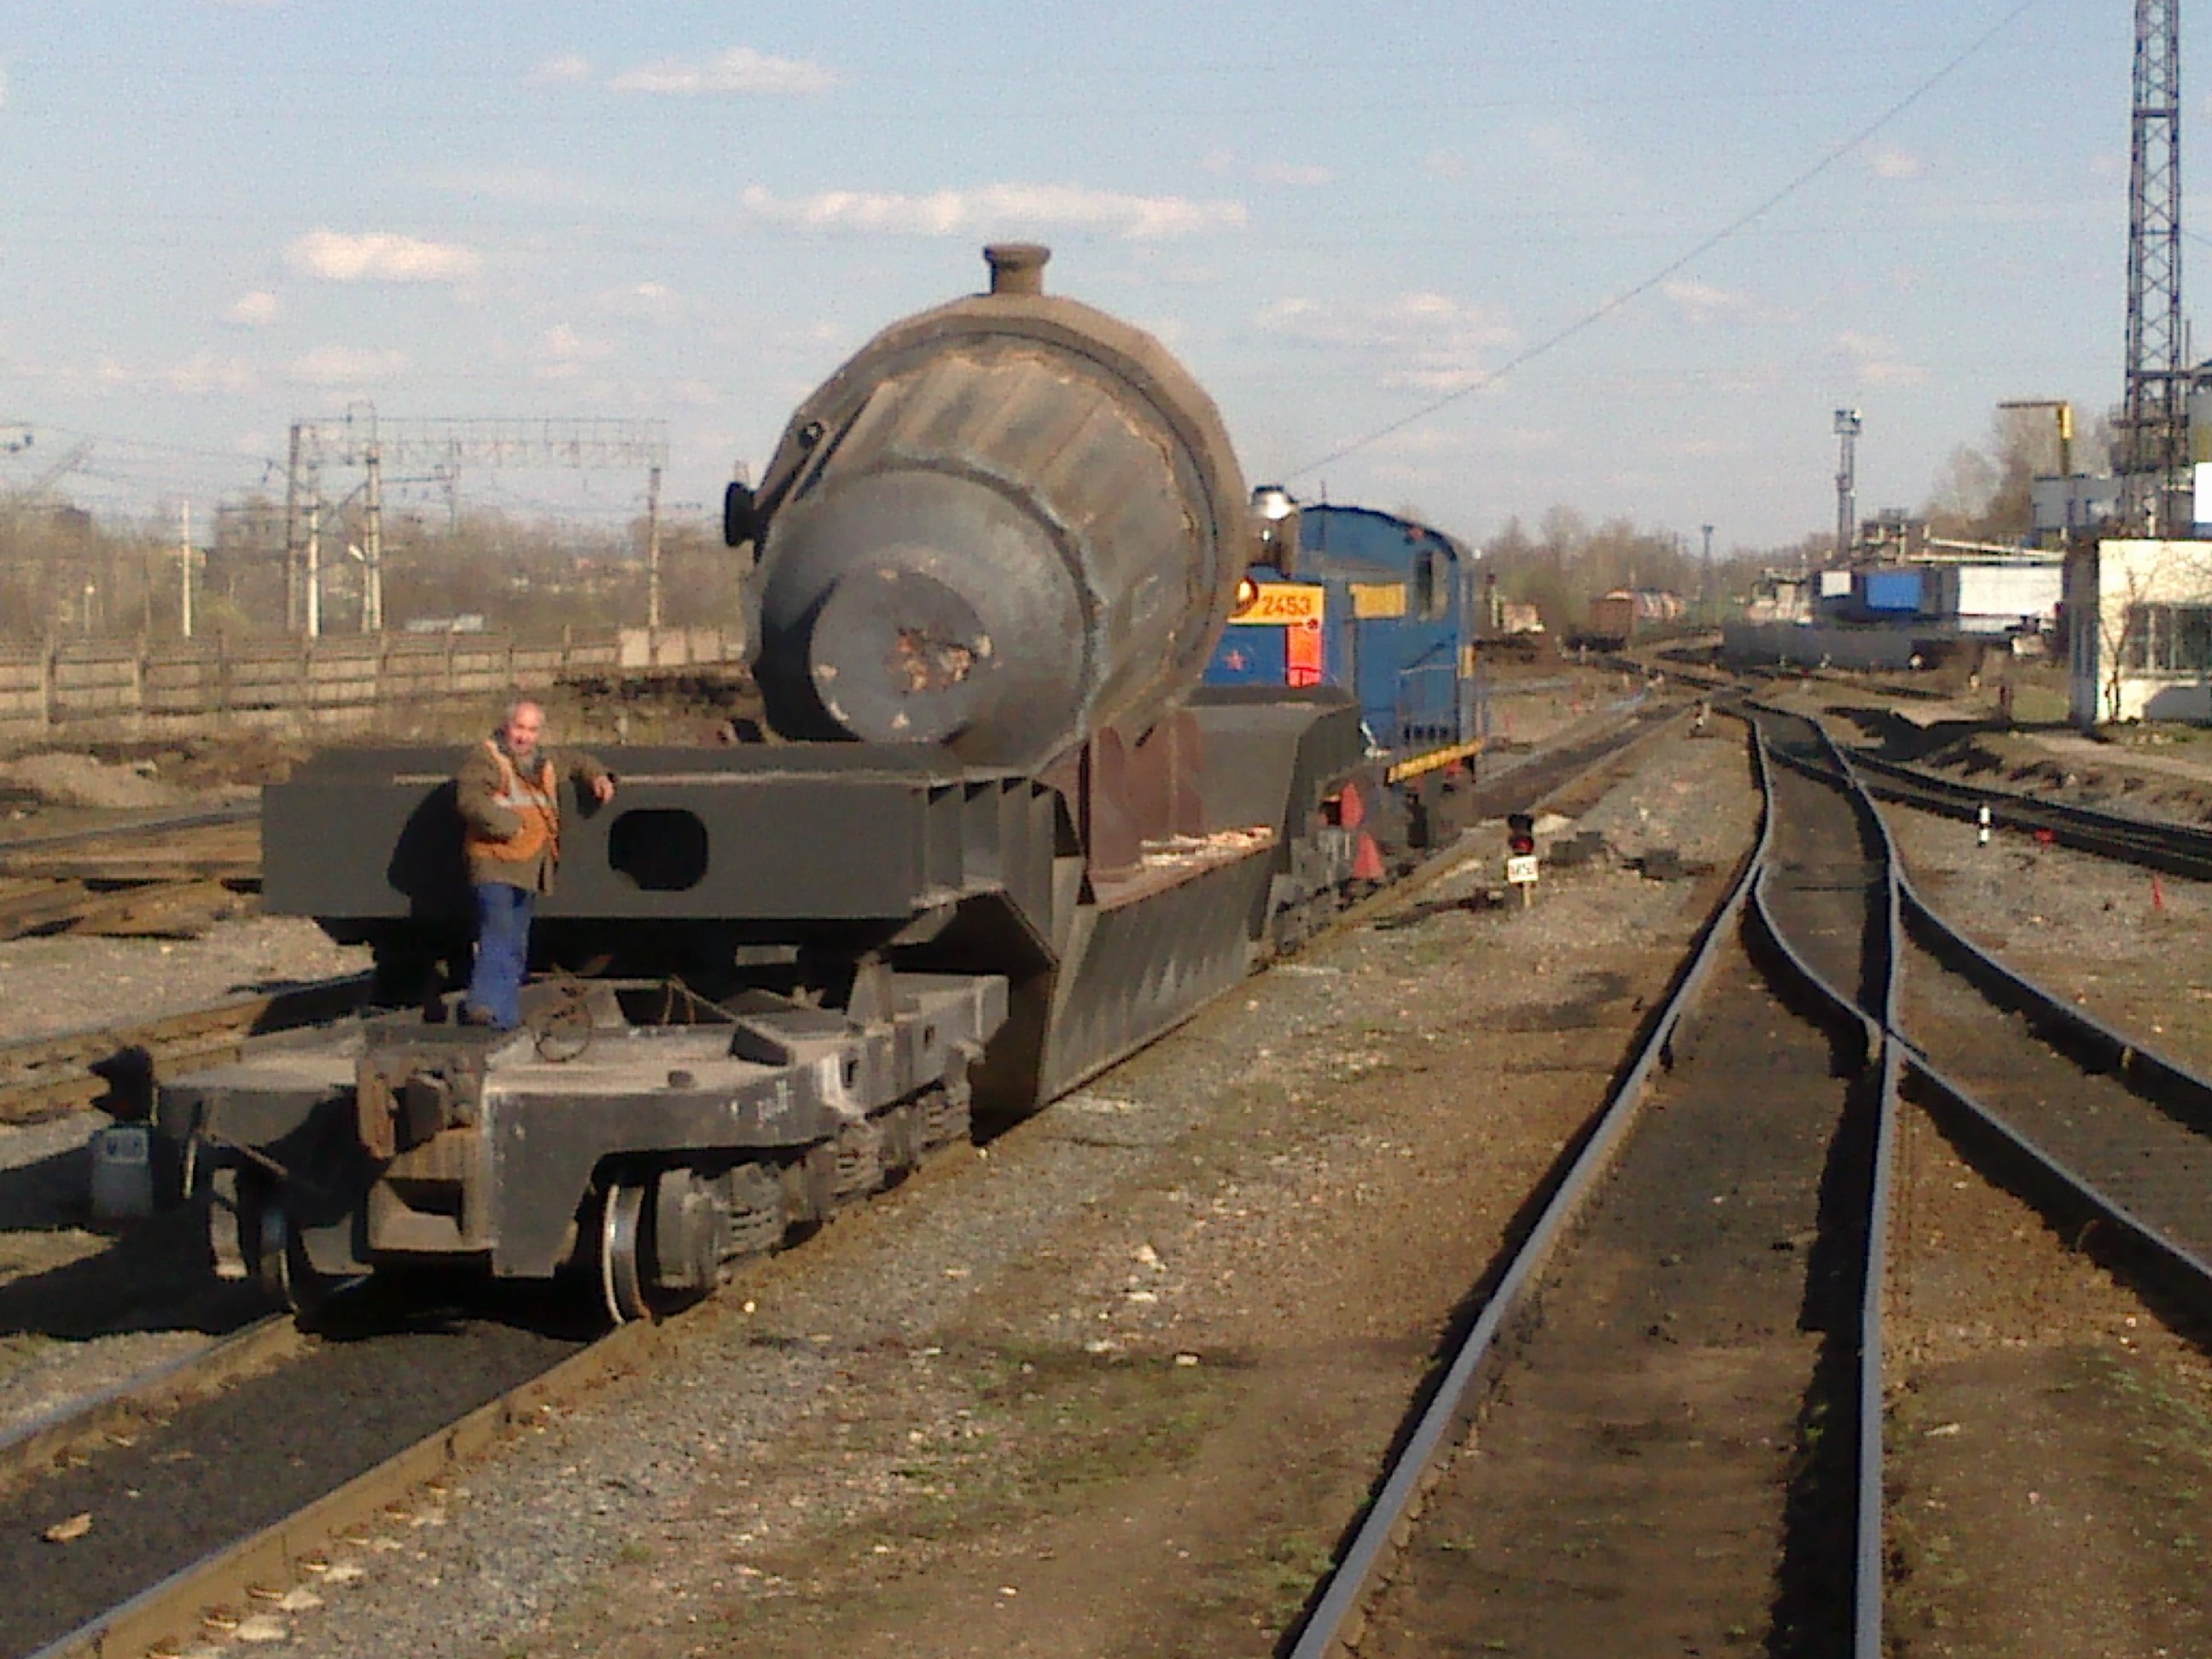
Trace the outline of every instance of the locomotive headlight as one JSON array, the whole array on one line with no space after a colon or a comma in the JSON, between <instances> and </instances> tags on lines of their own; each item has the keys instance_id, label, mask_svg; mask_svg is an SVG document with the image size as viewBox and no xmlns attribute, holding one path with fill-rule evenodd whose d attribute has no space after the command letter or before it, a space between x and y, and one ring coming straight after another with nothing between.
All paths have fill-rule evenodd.
<instances>
[{"instance_id":1,"label":"locomotive headlight","mask_svg":"<svg viewBox=\"0 0 2212 1659\"><path fill-rule=\"evenodd\" d=\"M1250 501L1249 526L1253 548L1248 562L1268 566L1287 575L1294 574L1298 540L1299 505L1287 490L1278 485L1262 485L1254 491Z\"/></svg>"},{"instance_id":2,"label":"locomotive headlight","mask_svg":"<svg viewBox=\"0 0 2212 1659\"><path fill-rule=\"evenodd\" d=\"M1259 586L1249 575L1240 578L1235 597L1231 620L1240 619L1257 603L1260 592Z\"/></svg>"}]
</instances>

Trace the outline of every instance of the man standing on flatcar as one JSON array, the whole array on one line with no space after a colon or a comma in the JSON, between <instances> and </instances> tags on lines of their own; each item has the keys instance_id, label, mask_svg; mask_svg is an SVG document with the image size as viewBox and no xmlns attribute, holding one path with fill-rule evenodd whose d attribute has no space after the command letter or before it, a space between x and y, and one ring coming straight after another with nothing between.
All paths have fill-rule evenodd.
<instances>
[{"instance_id":1,"label":"man standing on flatcar","mask_svg":"<svg viewBox=\"0 0 2212 1659\"><path fill-rule=\"evenodd\" d=\"M458 805L465 825L464 848L477 920L477 952L461 1018L465 1023L511 1030L520 1024L520 992L527 965L530 932L537 896L551 892L559 855L561 778L574 775L600 804L611 799L617 788L611 774L594 758L580 753L557 756L541 747L545 714L537 702L520 699L510 706L501 726L470 753L457 775Z\"/></svg>"}]
</instances>

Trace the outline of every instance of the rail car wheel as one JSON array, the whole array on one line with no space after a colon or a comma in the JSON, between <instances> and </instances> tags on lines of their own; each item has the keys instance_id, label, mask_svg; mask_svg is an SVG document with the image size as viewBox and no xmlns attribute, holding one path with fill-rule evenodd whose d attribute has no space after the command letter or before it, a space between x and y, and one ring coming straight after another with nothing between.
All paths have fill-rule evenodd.
<instances>
[{"instance_id":1,"label":"rail car wheel","mask_svg":"<svg viewBox=\"0 0 2212 1659\"><path fill-rule=\"evenodd\" d=\"M258 1282L277 1297L295 1316L305 1319L320 1310L339 1282L319 1272L311 1264L280 1194L269 1191L261 1195L255 1213L256 1252L255 1275Z\"/></svg>"},{"instance_id":2,"label":"rail car wheel","mask_svg":"<svg viewBox=\"0 0 2212 1659\"><path fill-rule=\"evenodd\" d=\"M604 1304L612 1322L619 1324L651 1317L652 1310L646 1294L645 1234L647 1189L639 1183L618 1183L610 1186L602 1205L599 1234L599 1270Z\"/></svg>"}]
</instances>

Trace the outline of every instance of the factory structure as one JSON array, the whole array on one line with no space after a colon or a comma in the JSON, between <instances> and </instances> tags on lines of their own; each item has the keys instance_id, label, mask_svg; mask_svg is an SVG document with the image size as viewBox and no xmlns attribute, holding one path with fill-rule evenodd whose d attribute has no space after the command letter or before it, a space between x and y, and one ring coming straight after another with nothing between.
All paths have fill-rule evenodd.
<instances>
[{"instance_id":1,"label":"factory structure","mask_svg":"<svg viewBox=\"0 0 2212 1659\"><path fill-rule=\"evenodd\" d=\"M1741 620L1723 628L1723 654L1733 661L1897 671L1934 664L1960 652L1997 648L2018 655L2045 656L2057 651L2065 595L2067 556L2063 550L1957 542L1930 537L1922 522L1889 513L1859 527L1844 559L1833 567L1800 574L1771 573L1756 585Z\"/></svg>"},{"instance_id":2,"label":"factory structure","mask_svg":"<svg viewBox=\"0 0 2212 1659\"><path fill-rule=\"evenodd\" d=\"M1859 410L1838 409L1838 529L1832 568L1770 574L1752 593L1743 620L1725 629L1724 653L1735 660L1881 669L1919 667L1965 650L2059 655L2067 662L2070 720L2083 728L2142 719L2212 724L2212 362L2190 365L2182 305L2179 0L2136 0L2124 388L2107 473L2076 472L2072 463L2073 408L2045 398L2002 406L2049 410L2057 421L2058 471L2033 482L2032 536L2020 547L1943 541L1897 513L1860 522L1852 509Z\"/></svg>"}]
</instances>

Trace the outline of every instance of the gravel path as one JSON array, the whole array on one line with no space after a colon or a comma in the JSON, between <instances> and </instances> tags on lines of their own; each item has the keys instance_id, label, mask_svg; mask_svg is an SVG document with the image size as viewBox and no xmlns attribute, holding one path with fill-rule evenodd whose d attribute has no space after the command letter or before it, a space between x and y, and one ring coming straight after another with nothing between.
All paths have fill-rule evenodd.
<instances>
[{"instance_id":1,"label":"gravel path","mask_svg":"<svg viewBox=\"0 0 2212 1659\"><path fill-rule=\"evenodd\" d=\"M364 970L370 964L366 947L337 947L312 922L297 917L251 917L218 921L201 939L177 939L39 937L0 942L0 1041L16 1040L145 1019L300 982Z\"/></svg>"},{"instance_id":2,"label":"gravel path","mask_svg":"<svg viewBox=\"0 0 2212 1659\"><path fill-rule=\"evenodd\" d=\"M1021 1129L750 1273L684 1326L679 1358L540 1428L449 1494L431 1526L412 1526L346 1565L364 1571L298 1628L309 1649L366 1654L774 1651L1019 1652L1261 1650L1305 1591L1424 1370L1433 1336L1498 1245L1520 1199L1601 1095L1607 1070L1579 1059L1595 1027L1615 1054L1711 899L1689 882L1651 883L1607 861L1558 878L1528 913L1486 904L1498 847L1389 924L1337 936ZM1739 744L1669 742L1588 823L1707 865L1731 863L1752 823L1747 769ZM1174 1604L1180 1577L1194 1601L1169 1645L1115 1578L1140 1565L1106 1552L1125 1505L1148 1537L1140 1565ZM1260 1500L1201 1503L1191 1483L1218 1492L1255 1455L1287 1472ZM1299 1423L1295 1446L1269 1443L1275 1422Z\"/></svg>"},{"instance_id":3,"label":"gravel path","mask_svg":"<svg viewBox=\"0 0 2212 1659\"><path fill-rule=\"evenodd\" d=\"M377 1655L1267 1651L1322 1565L1459 1299L1492 1258L1526 1191L1601 1095L1608 1070L1717 890L1717 878L1647 882L1624 862L1671 848L1694 871L1731 866L1752 827L1747 771L1737 742L1681 739L1656 745L1638 775L1562 832L1600 830L1613 858L1550 874L1534 910L1492 908L1496 830L1471 864L1391 919L1329 939L984 1152L962 1152L799 1249L762 1263L678 1329L676 1358L544 1419L295 1592L269 1630L302 1651ZM1932 901L2110 1017L2212 1054L2204 956L2186 947L2212 895L2169 878L2154 904L2146 877L2054 848L1976 849L1962 826L1900 814L1899 840ZM259 934L204 959L209 975L304 974L287 951L319 940ZM1923 1223L1959 1186L1931 1153L1914 1188ZM0 1136L0 1169L64 1155L81 1123L43 1149ZM1914 1354L1969 1340L1930 1320ZM155 946L135 997L174 970ZM1589 703L1559 692L1552 730Z\"/></svg>"},{"instance_id":4,"label":"gravel path","mask_svg":"<svg viewBox=\"0 0 2212 1659\"><path fill-rule=\"evenodd\" d=\"M2039 847L2026 835L1998 835L1987 848L1977 844L1975 827L1933 815L1891 807L1886 814L1916 885L1934 908L2021 972L2202 1073L2212 1076L2212 957L2201 944L2212 918L2212 884L2148 872L2059 847Z\"/></svg>"}]
</instances>

